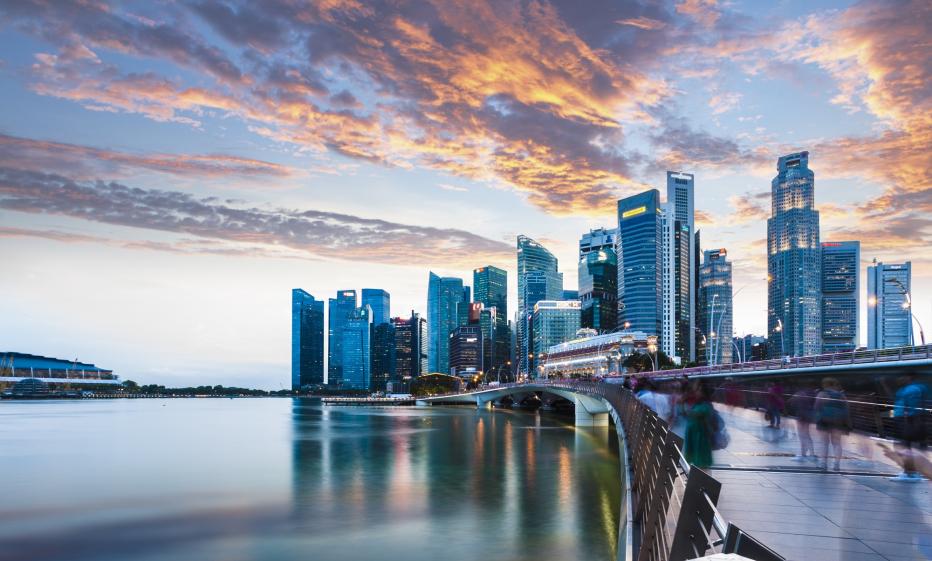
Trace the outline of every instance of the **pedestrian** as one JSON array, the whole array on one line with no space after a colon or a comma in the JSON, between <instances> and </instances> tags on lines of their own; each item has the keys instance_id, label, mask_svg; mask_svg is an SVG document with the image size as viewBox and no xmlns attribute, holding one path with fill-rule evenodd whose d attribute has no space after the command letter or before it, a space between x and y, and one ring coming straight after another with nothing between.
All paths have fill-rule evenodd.
<instances>
[{"instance_id":1,"label":"pedestrian","mask_svg":"<svg viewBox=\"0 0 932 561\"><path fill-rule=\"evenodd\" d=\"M637 394L638 399L655 412L661 419L670 424L673 418L673 409L670 396L659 392L656 383L651 378L645 378L639 386L641 389Z\"/></svg>"},{"instance_id":2,"label":"pedestrian","mask_svg":"<svg viewBox=\"0 0 932 561\"><path fill-rule=\"evenodd\" d=\"M795 415L797 432L800 443L800 454L792 459L796 461L817 460L811 433L811 426L815 419L815 400L816 394L815 390L808 386L804 386L794 393L788 404L791 412Z\"/></svg>"},{"instance_id":3,"label":"pedestrian","mask_svg":"<svg viewBox=\"0 0 932 561\"><path fill-rule=\"evenodd\" d=\"M766 398L766 415L770 428L780 428L781 422L781 414L785 404L783 393L783 388L779 381L776 381L769 386Z\"/></svg>"},{"instance_id":4,"label":"pedestrian","mask_svg":"<svg viewBox=\"0 0 932 561\"><path fill-rule=\"evenodd\" d=\"M815 397L815 413L818 429L822 432L823 442L823 458L822 469L828 471L829 452L831 448L834 453L834 461L833 470L839 471L842 454L841 439L843 435L850 431L850 411L847 399L840 383L835 377L825 377L822 382L822 389Z\"/></svg>"},{"instance_id":5,"label":"pedestrian","mask_svg":"<svg viewBox=\"0 0 932 561\"><path fill-rule=\"evenodd\" d=\"M926 420L925 410L928 398L928 390L925 385L917 381L915 374L911 373L899 379L900 387L896 394L894 409L894 417L900 437L901 448L908 452L903 454L903 472L891 479L899 481L918 481L924 479L916 470L913 451L925 450L926 444Z\"/></svg>"},{"instance_id":6,"label":"pedestrian","mask_svg":"<svg viewBox=\"0 0 932 561\"><path fill-rule=\"evenodd\" d=\"M709 467L712 463L712 430L714 410L711 404L711 392L709 387L696 382L693 387L690 398L686 404L686 424L684 444L684 455L688 463L700 468Z\"/></svg>"}]
</instances>

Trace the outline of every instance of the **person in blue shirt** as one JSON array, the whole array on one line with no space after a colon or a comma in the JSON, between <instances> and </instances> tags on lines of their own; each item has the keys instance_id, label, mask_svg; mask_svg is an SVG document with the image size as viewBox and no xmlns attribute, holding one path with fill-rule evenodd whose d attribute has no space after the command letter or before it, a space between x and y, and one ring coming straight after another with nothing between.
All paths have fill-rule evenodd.
<instances>
[{"instance_id":1,"label":"person in blue shirt","mask_svg":"<svg viewBox=\"0 0 932 561\"><path fill-rule=\"evenodd\" d=\"M901 446L909 451L925 450L927 437L926 428L926 408L928 404L928 390L926 386L918 381L915 374L912 373L899 379L900 388L896 393L893 413L901 439ZM913 454L906 454L902 473L891 479L905 481L917 481L922 479L921 475L917 473L913 460Z\"/></svg>"}]
</instances>

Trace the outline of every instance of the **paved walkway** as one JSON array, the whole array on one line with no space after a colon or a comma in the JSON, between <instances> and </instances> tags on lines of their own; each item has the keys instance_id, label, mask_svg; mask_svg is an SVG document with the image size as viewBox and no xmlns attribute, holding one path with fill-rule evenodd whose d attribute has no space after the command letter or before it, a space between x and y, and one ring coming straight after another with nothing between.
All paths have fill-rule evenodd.
<instances>
[{"instance_id":1,"label":"paved walkway","mask_svg":"<svg viewBox=\"0 0 932 561\"><path fill-rule=\"evenodd\" d=\"M818 472L817 463L792 461L799 445L793 420L787 420L783 430L765 428L762 412L721 410L732 438L728 449L716 453L712 474L723 483L719 507L724 516L779 553L794 561L899 561L932 559L932 482L892 482L885 476L899 470L883 456L874 439L853 434L845 438L841 473ZM821 452L820 435L813 431L817 452Z\"/></svg>"}]
</instances>

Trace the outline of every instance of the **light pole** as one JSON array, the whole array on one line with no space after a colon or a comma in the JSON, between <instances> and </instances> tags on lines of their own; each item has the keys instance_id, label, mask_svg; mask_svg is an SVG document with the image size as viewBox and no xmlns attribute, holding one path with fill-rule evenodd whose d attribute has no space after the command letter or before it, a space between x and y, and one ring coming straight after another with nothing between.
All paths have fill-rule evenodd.
<instances>
[{"instance_id":1,"label":"light pole","mask_svg":"<svg viewBox=\"0 0 932 561\"><path fill-rule=\"evenodd\" d=\"M743 361L742 353L734 339L734 337L732 337L731 341L732 345L736 352L738 359L738 363L742 363Z\"/></svg>"},{"instance_id":2,"label":"light pole","mask_svg":"<svg viewBox=\"0 0 932 561\"><path fill-rule=\"evenodd\" d=\"M903 308L909 312L911 320L915 320L919 328L922 345L925 346L926 344L924 336L924 331L921 324L912 312L911 299L911 295L902 282L896 278L887 278L885 282L890 282L896 284L901 290L906 300L903 305ZM910 345L914 346L914 338L910 322Z\"/></svg>"},{"instance_id":3,"label":"light pole","mask_svg":"<svg viewBox=\"0 0 932 561\"><path fill-rule=\"evenodd\" d=\"M780 333L781 341L781 361L786 355L784 341L782 320L779 318L777 318L777 325L774 330Z\"/></svg>"},{"instance_id":4,"label":"light pole","mask_svg":"<svg viewBox=\"0 0 932 561\"><path fill-rule=\"evenodd\" d=\"M707 364L710 366L714 366L715 362L712 352L714 348L715 333L714 328L714 319L715 303L718 295L717 293L712 295L711 306L708 330L709 339L709 343L707 346Z\"/></svg>"}]
</instances>

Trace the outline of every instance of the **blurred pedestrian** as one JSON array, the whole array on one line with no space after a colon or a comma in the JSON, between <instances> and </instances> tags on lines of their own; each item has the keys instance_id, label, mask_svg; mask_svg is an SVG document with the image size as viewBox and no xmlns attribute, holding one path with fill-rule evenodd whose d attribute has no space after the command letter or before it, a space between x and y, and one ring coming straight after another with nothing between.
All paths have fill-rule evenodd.
<instances>
[{"instance_id":1,"label":"blurred pedestrian","mask_svg":"<svg viewBox=\"0 0 932 561\"><path fill-rule=\"evenodd\" d=\"M841 440L843 435L850 431L850 411L847 399L840 383L835 377L825 377L822 382L822 389L815 397L815 415L818 429L821 431L823 439L823 460L822 469L827 471L828 467L830 447L834 454L833 470L839 471L842 454Z\"/></svg>"},{"instance_id":2,"label":"blurred pedestrian","mask_svg":"<svg viewBox=\"0 0 932 561\"><path fill-rule=\"evenodd\" d=\"M766 415L769 422L769 427L774 428L780 428L782 411L785 405L783 393L783 388L779 381L775 381L769 386L766 397Z\"/></svg>"},{"instance_id":3,"label":"blurred pedestrian","mask_svg":"<svg viewBox=\"0 0 932 561\"><path fill-rule=\"evenodd\" d=\"M659 392L655 381L649 378L645 378L640 386L641 388L637 395L638 399L653 410L662 419L669 424L673 421L673 409L670 396Z\"/></svg>"},{"instance_id":4,"label":"blurred pedestrian","mask_svg":"<svg viewBox=\"0 0 932 561\"><path fill-rule=\"evenodd\" d=\"M925 409L928 398L928 390L925 385L917 381L916 375L912 373L899 379L900 387L896 393L894 409L894 417L900 437L901 447L905 451L902 455L904 472L890 479L901 481L918 481L923 479L916 469L913 451L925 450L927 437L925 428L926 420Z\"/></svg>"},{"instance_id":5,"label":"blurred pedestrian","mask_svg":"<svg viewBox=\"0 0 932 561\"><path fill-rule=\"evenodd\" d=\"M817 460L811 433L811 426L815 419L815 405L816 391L810 387L804 386L794 393L788 404L790 412L795 416L798 437L800 442L800 454L793 459L796 461Z\"/></svg>"},{"instance_id":6,"label":"blurred pedestrian","mask_svg":"<svg viewBox=\"0 0 932 561\"><path fill-rule=\"evenodd\" d=\"M686 423L684 445L684 456L689 463L700 468L706 468L712 464L712 430L714 410L711 404L711 392L709 387L696 382L691 389L690 395L685 404Z\"/></svg>"}]
</instances>

